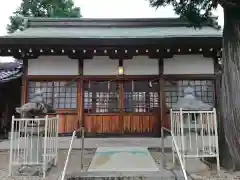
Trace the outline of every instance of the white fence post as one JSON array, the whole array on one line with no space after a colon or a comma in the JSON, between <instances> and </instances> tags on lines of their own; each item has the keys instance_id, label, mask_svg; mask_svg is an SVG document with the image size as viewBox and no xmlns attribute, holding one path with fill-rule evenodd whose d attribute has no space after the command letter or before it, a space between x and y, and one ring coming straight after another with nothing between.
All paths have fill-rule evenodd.
<instances>
[{"instance_id":1,"label":"white fence post","mask_svg":"<svg viewBox=\"0 0 240 180\"><path fill-rule=\"evenodd\" d=\"M180 130L181 134L180 132L181 138L181 151L180 152L184 154L185 154L186 150L185 143L184 128L183 115L182 107L180 110L180 121L181 129ZM182 158L184 169L185 167L185 158L186 157L182 156L183 160Z\"/></svg>"},{"instance_id":2,"label":"white fence post","mask_svg":"<svg viewBox=\"0 0 240 180\"><path fill-rule=\"evenodd\" d=\"M45 118L45 126L44 141L44 148L43 163L43 176L45 179L46 175L46 167L47 153L47 140L48 126L48 115L46 115Z\"/></svg>"},{"instance_id":3,"label":"white fence post","mask_svg":"<svg viewBox=\"0 0 240 180\"><path fill-rule=\"evenodd\" d=\"M55 147L55 160L54 165L56 166L57 165L58 157L58 140L59 136L58 138L59 132L59 123L60 117L61 116L57 115L57 119L56 120L57 122L55 127L56 131Z\"/></svg>"},{"instance_id":4,"label":"white fence post","mask_svg":"<svg viewBox=\"0 0 240 180\"><path fill-rule=\"evenodd\" d=\"M10 134L11 133L10 148L9 163L9 176L13 175L12 174L12 167L13 153L13 139L14 125L15 118L16 117L12 116L11 130Z\"/></svg>"},{"instance_id":5,"label":"white fence post","mask_svg":"<svg viewBox=\"0 0 240 180\"><path fill-rule=\"evenodd\" d=\"M215 142L216 150L217 158L216 156L217 164L217 170L219 174L220 172L220 163L219 154L219 150L218 135L218 131L217 120L216 109L215 108L213 109L214 113L214 123L215 133L214 131L215 135Z\"/></svg>"},{"instance_id":6,"label":"white fence post","mask_svg":"<svg viewBox=\"0 0 240 180\"><path fill-rule=\"evenodd\" d=\"M171 131L174 135L175 134L174 129L175 131L175 126L173 118L173 112L171 108L170 110L170 115L171 127ZM172 137L172 150L173 162L174 166L176 163L175 154L174 141Z\"/></svg>"}]
</instances>

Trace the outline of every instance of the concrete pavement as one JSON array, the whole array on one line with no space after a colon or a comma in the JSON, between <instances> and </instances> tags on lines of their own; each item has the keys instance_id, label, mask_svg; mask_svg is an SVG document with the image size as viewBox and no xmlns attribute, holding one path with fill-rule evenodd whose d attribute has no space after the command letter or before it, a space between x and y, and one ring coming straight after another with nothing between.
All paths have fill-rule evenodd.
<instances>
[{"instance_id":1,"label":"concrete pavement","mask_svg":"<svg viewBox=\"0 0 240 180\"><path fill-rule=\"evenodd\" d=\"M87 149L94 149L100 147L141 147L156 148L160 148L161 146L161 138L120 138L116 137L118 138L85 138L84 148ZM71 142L71 137L59 137L58 147L62 150L67 149L69 148L70 140ZM0 150L8 150L10 147L10 140L5 140L1 142L0 143ZM80 149L81 147L81 139L76 138L73 143L73 149ZM171 137L167 137L164 139L165 143L165 148L170 148L170 150L172 146L171 141ZM24 145L24 143L21 144Z\"/></svg>"}]
</instances>

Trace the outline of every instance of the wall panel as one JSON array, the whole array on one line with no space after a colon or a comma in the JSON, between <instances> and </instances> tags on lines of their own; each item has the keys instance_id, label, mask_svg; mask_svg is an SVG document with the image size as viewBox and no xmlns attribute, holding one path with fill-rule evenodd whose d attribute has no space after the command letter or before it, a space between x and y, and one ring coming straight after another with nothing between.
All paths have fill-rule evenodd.
<instances>
[{"instance_id":1,"label":"wall panel","mask_svg":"<svg viewBox=\"0 0 240 180\"><path fill-rule=\"evenodd\" d=\"M168 59L164 59L164 68L163 73L166 74L214 74L214 63L212 58L206 58L201 55L177 55L172 58Z\"/></svg>"},{"instance_id":2,"label":"wall panel","mask_svg":"<svg viewBox=\"0 0 240 180\"><path fill-rule=\"evenodd\" d=\"M118 73L118 69L119 61L115 59L109 59L109 57L105 56L96 56L92 59L86 59L84 60L83 69L83 74L86 75L117 75Z\"/></svg>"},{"instance_id":3,"label":"wall panel","mask_svg":"<svg viewBox=\"0 0 240 180\"><path fill-rule=\"evenodd\" d=\"M64 56L40 56L39 58L35 59L29 59L28 62L28 75L77 75L79 74L78 65L78 60L76 59L69 59L68 57Z\"/></svg>"},{"instance_id":4,"label":"wall panel","mask_svg":"<svg viewBox=\"0 0 240 180\"><path fill-rule=\"evenodd\" d=\"M129 75L158 75L159 73L158 63L158 59L149 59L148 56L136 56L132 59L129 59L123 60L124 74Z\"/></svg>"}]
</instances>

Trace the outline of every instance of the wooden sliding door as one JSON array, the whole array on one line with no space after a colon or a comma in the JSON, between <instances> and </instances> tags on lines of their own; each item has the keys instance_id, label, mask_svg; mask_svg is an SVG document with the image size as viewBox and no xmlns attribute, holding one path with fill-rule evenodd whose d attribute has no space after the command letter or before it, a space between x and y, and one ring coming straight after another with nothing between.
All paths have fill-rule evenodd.
<instances>
[{"instance_id":1,"label":"wooden sliding door","mask_svg":"<svg viewBox=\"0 0 240 180\"><path fill-rule=\"evenodd\" d=\"M159 87L158 83L152 84L150 85L149 81L145 80L133 80L129 81L124 81L123 84L124 97L123 110L123 132L134 135L139 135L146 136L148 135L153 136L159 134L160 130L159 103Z\"/></svg>"},{"instance_id":2,"label":"wooden sliding door","mask_svg":"<svg viewBox=\"0 0 240 180\"><path fill-rule=\"evenodd\" d=\"M117 135L121 133L120 104L120 85L118 81L105 81L107 80L99 81L89 81L84 81L84 126L86 129L88 134L93 136L100 135Z\"/></svg>"},{"instance_id":3,"label":"wooden sliding door","mask_svg":"<svg viewBox=\"0 0 240 180\"><path fill-rule=\"evenodd\" d=\"M144 81L124 80L106 81L108 80L100 81L84 81L84 126L87 130L87 133L94 136L99 135L117 136L121 135L122 136L127 135L136 136L134 135L141 136L148 135L153 136L160 132L159 117L159 84L152 84L152 87L149 87L149 81Z\"/></svg>"}]
</instances>

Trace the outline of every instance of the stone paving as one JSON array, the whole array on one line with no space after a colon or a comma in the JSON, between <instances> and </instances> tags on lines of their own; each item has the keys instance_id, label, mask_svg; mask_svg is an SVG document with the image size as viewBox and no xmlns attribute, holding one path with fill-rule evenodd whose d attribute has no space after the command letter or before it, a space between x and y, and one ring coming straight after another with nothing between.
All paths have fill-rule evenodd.
<instances>
[{"instance_id":1,"label":"stone paving","mask_svg":"<svg viewBox=\"0 0 240 180\"><path fill-rule=\"evenodd\" d=\"M154 160L155 160L159 167L162 167L162 162L163 156L159 150L153 147L160 147L161 143L160 138L108 138L104 139L100 138L90 138L86 140L84 155L84 167L86 171L91 162L97 147L105 147L109 146L124 147L130 146L147 147L151 147L150 152ZM194 161L196 162L191 162L190 167L198 169L198 170L190 172L191 177L194 177L195 180L206 180L210 179L223 180L240 180L240 173L238 172L231 174L221 171L221 177L216 177L216 173L215 170L210 170L209 168L198 161ZM34 177L36 178L14 177L7 177L8 173L8 169L9 155L8 151L9 145L9 141L0 142L0 180L39 180L42 178ZM58 163L57 166L52 168L47 177L46 180L57 180L61 173L63 169L67 154L67 150L69 146L70 139L69 137L65 138L60 138L59 146L60 146ZM81 143L79 139L74 141L74 150L73 150L70 158L69 165L67 170L67 174L73 174L80 171L80 162L81 154L79 148ZM166 162L165 168L172 172L173 168L171 153L165 154ZM200 170L199 169L200 164L202 166ZM170 140L169 145L170 147Z\"/></svg>"},{"instance_id":2,"label":"stone paving","mask_svg":"<svg viewBox=\"0 0 240 180\"><path fill-rule=\"evenodd\" d=\"M0 165L0 180L42 180L41 178L37 177L8 177L8 168L9 152L7 151L2 151L0 154L0 160L1 158ZM44 180L58 180L59 176L60 176L63 169L67 154L67 150L60 150L59 153L59 157L57 166L52 168L49 173L46 179ZM67 171L67 174L79 174L81 163L80 165L80 160L81 154L80 150L73 150L71 154L71 155ZM84 151L84 171L88 171L87 170L92 160L95 153L95 149L91 150L88 150ZM157 156L156 151L155 154L150 154L152 155L154 160L160 157L161 156ZM160 161L156 161L156 165L160 165ZM172 174L169 171L170 175Z\"/></svg>"}]
</instances>

